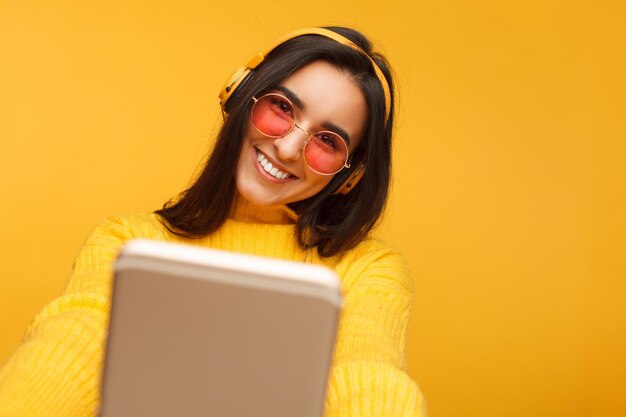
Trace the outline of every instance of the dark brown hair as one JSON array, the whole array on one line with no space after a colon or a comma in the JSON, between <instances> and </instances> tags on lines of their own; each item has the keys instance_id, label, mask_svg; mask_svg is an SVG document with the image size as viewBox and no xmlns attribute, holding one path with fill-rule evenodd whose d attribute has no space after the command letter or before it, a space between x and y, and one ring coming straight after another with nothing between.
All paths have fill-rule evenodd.
<instances>
[{"instance_id":1,"label":"dark brown hair","mask_svg":"<svg viewBox=\"0 0 626 417\"><path fill-rule=\"evenodd\" d=\"M155 211L161 218L162 223L175 235L190 238L201 238L217 230L229 216L236 191L235 173L252 104L252 97L276 87L295 71L316 60L324 60L349 73L364 93L368 108L367 124L360 145L351 153L351 168L340 171L323 190L311 197L288 205L299 215L296 227L297 240L303 249L315 247L322 257L333 256L354 247L363 240L377 223L386 203L390 181L391 165L391 146L394 106L392 80L388 63L382 55L373 52L370 41L358 31L342 27L327 27L354 42L376 62L387 80L392 95L389 119L385 123L385 102L383 90L369 60L362 53L331 39L318 35L304 35L290 40L273 49L228 102L225 110L229 113L218 135L214 149L197 180L176 199L166 202L162 209ZM366 168L362 179L348 195L332 194L360 165L361 161L366 161Z\"/></svg>"}]
</instances>

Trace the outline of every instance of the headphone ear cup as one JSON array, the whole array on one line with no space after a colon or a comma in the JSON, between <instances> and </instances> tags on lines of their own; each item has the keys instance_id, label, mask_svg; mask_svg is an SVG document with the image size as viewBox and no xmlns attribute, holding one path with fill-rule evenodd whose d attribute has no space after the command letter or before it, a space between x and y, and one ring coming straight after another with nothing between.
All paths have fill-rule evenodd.
<instances>
[{"instance_id":1,"label":"headphone ear cup","mask_svg":"<svg viewBox=\"0 0 626 417\"><path fill-rule=\"evenodd\" d=\"M349 176L333 194L334 195L341 194L346 195L356 186L363 176L365 172L366 167L364 162L361 162L356 170L352 173Z\"/></svg>"},{"instance_id":2,"label":"headphone ear cup","mask_svg":"<svg viewBox=\"0 0 626 417\"><path fill-rule=\"evenodd\" d=\"M240 68L234 73L221 90L219 95L220 101L220 105L225 113L229 113L233 103L236 102L238 96L242 90L244 85L249 81L252 70L244 66Z\"/></svg>"},{"instance_id":3,"label":"headphone ear cup","mask_svg":"<svg viewBox=\"0 0 626 417\"><path fill-rule=\"evenodd\" d=\"M242 89L241 88L248 80L251 72L264 60L265 54L263 53L257 53L249 59L247 63L236 70L227 80L220 91L219 95L220 103L222 110L227 113L232 106L232 103L236 100L232 100L234 96L237 96Z\"/></svg>"}]
</instances>

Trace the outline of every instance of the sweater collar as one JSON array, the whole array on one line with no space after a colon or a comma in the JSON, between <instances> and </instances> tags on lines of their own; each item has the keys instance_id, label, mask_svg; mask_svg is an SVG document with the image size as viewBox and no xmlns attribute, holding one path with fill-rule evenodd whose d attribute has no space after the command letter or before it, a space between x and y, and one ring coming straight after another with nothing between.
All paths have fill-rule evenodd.
<instances>
[{"instance_id":1,"label":"sweater collar","mask_svg":"<svg viewBox=\"0 0 626 417\"><path fill-rule=\"evenodd\" d=\"M230 218L237 221L248 223L281 224L293 224L297 222L298 217L296 213L286 205L270 206L258 206L251 203L238 193L236 194L231 213Z\"/></svg>"}]
</instances>

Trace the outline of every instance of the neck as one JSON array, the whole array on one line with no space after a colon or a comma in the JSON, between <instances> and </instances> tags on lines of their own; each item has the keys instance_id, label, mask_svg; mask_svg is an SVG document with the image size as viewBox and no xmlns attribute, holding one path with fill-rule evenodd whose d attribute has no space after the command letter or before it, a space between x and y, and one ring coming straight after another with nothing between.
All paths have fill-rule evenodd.
<instances>
[{"instance_id":1,"label":"neck","mask_svg":"<svg viewBox=\"0 0 626 417\"><path fill-rule=\"evenodd\" d=\"M297 216L295 212L285 205L271 206L257 206L247 200L237 192L232 206L230 218L237 221L249 223L280 224L294 224L297 220Z\"/></svg>"}]
</instances>

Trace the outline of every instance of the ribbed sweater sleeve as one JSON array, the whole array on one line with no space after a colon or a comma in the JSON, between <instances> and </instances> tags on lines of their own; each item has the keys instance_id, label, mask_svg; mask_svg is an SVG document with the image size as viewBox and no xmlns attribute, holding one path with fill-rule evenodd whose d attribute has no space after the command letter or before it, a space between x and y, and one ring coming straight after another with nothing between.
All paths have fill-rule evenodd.
<instances>
[{"instance_id":1,"label":"ribbed sweater sleeve","mask_svg":"<svg viewBox=\"0 0 626 417\"><path fill-rule=\"evenodd\" d=\"M110 311L110 284L112 264L122 243L131 237L127 229L114 220L107 220L98 226L90 235L76 259L65 293L44 307L30 326L22 343L0 371L0 417L25 416L49 416L82 417L95 415L99 404L99 389L104 340Z\"/></svg>"},{"instance_id":2,"label":"ribbed sweater sleeve","mask_svg":"<svg viewBox=\"0 0 626 417\"><path fill-rule=\"evenodd\" d=\"M334 359L334 365L330 376L326 404L325 417L357 417L426 416L426 404L418 387L406 373L405 350L407 329L413 295L413 281L406 263L402 257L378 241L372 240L350 253L344 261L345 272L341 272L342 265L337 269L343 277L345 300Z\"/></svg>"}]
</instances>

